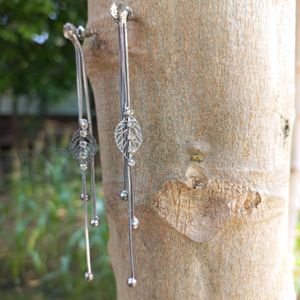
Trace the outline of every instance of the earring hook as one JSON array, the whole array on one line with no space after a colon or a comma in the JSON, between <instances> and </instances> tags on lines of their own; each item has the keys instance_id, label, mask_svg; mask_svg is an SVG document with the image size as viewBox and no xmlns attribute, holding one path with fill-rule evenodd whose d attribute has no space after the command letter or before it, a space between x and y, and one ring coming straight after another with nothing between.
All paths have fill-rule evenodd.
<instances>
[{"instance_id":1,"label":"earring hook","mask_svg":"<svg viewBox=\"0 0 300 300\"><path fill-rule=\"evenodd\" d=\"M97 34L97 33L91 30L92 29L84 28L84 27L80 25L77 27L73 24L68 22L64 25L63 30L64 37L72 41L73 42L75 37L76 38L82 41L86 38L90 37Z\"/></svg>"}]
</instances>

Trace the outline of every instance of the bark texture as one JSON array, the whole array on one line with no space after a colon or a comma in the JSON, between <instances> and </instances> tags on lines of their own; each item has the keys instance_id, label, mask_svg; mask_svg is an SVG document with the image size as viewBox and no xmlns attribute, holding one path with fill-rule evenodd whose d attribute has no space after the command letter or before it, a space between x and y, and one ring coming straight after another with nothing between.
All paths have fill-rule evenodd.
<instances>
[{"instance_id":1,"label":"bark texture","mask_svg":"<svg viewBox=\"0 0 300 300\"><path fill-rule=\"evenodd\" d=\"M295 2L290 0L217 1L141 0L128 1L134 12L134 20L128 24L129 34L129 58L132 102L134 111L142 126L144 142L136 157L134 186L136 198L136 213L141 225L134 235L138 286L134 289L127 288L128 273L127 214L126 203L119 200L118 194L122 187L122 159L114 143L113 132L119 117L117 28L109 13L110 1L89 0L89 27L98 32L98 36L86 41L86 54L90 79L95 93L100 140L104 188L110 231L109 250L117 282L118 300L161 299L165 300L190 299L214 300L219 299L291 299L295 298L289 262L288 239L288 194L290 167L291 128L294 118L294 42Z\"/></svg>"},{"instance_id":2,"label":"bark texture","mask_svg":"<svg viewBox=\"0 0 300 300\"><path fill-rule=\"evenodd\" d=\"M296 109L296 117L294 125L292 140L292 155L291 168L290 201L290 210L289 214L290 224L290 239L291 251L293 251L294 245L296 223L300 205L300 1L297 0L296 19L296 79L295 83L296 93L295 99Z\"/></svg>"}]
</instances>

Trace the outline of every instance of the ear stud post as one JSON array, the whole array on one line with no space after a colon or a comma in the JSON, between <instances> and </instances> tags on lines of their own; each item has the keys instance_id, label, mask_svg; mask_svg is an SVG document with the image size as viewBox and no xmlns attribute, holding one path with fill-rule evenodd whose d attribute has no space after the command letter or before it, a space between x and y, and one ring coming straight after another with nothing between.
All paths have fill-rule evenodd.
<instances>
[{"instance_id":1,"label":"ear stud post","mask_svg":"<svg viewBox=\"0 0 300 300\"><path fill-rule=\"evenodd\" d=\"M84 203L84 230L86 249L87 272L85 274L85 278L89 281L93 280L94 277L92 272L90 252L89 231L88 208L88 202L91 197L92 202L92 215L91 225L95 227L99 226L99 217L97 216L96 201L95 171L94 158L96 151L96 141L93 136L91 112L85 63L82 47L80 41L94 33L90 30L86 30L81 26L77 27L70 23L66 23L64 26L63 31L64 36L72 42L75 50L76 64L77 89L78 105L78 121L79 129L74 134L71 140L70 146L70 150L75 160L78 162L81 173L82 185L82 190L80 198ZM88 171L90 172L91 182L91 196L87 192L87 176Z\"/></svg>"},{"instance_id":2,"label":"ear stud post","mask_svg":"<svg viewBox=\"0 0 300 300\"><path fill-rule=\"evenodd\" d=\"M112 16L118 25L119 48L120 70L120 113L121 120L117 126L114 133L116 145L123 155L123 189L119 196L123 200L128 201L128 230L129 252L130 267L131 273L127 283L129 287L135 287L137 283L135 273L133 247L133 229L137 229L139 222L134 213L134 199L132 177L132 169L136 163L133 157L136 152L140 147L142 142L142 137L141 128L138 122L134 116L134 112L131 108L129 77L128 49L127 28L127 21L132 17L132 9L122 2L112 4L110 12Z\"/></svg>"}]
</instances>

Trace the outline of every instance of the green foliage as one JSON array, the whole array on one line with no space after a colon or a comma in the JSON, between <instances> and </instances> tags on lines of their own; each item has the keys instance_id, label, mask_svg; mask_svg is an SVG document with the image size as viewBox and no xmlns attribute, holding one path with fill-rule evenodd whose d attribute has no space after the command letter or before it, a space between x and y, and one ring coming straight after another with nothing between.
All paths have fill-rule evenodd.
<instances>
[{"instance_id":1,"label":"green foliage","mask_svg":"<svg viewBox=\"0 0 300 300\"><path fill-rule=\"evenodd\" d=\"M0 67L2 75L0 79L0 93L10 93L11 97L15 99L20 96L27 96L31 103L34 99L39 102L41 108L63 99L64 93L74 88L75 74L74 51L71 44L62 35L63 24L68 21L77 24L83 24L86 19L86 1L80 0L75 1L67 0L32 0L28 1L20 0L0 0L0 34L1 54Z\"/></svg>"},{"instance_id":2,"label":"green foliage","mask_svg":"<svg viewBox=\"0 0 300 300\"><path fill-rule=\"evenodd\" d=\"M294 277L295 281L296 291L299 296L300 292L300 215L298 218L298 223L296 229L296 233L295 252L295 264Z\"/></svg>"},{"instance_id":3,"label":"green foliage","mask_svg":"<svg viewBox=\"0 0 300 300\"><path fill-rule=\"evenodd\" d=\"M83 276L86 270L85 257L85 248L83 230L83 208L78 196L80 192L80 178L77 166L67 151L69 140L69 132L66 132L59 142L56 141L50 127L47 134L43 133L38 137L32 149L15 156L15 162L14 171L6 186L8 194L0 203L0 225L2 229L0 233L1 248L0 253L0 271L1 299L25 299L17 294L12 294L12 288L19 287L16 291L20 290L27 295L26 299L115 299L114 277L111 269L107 252L108 229L104 216L103 196L101 190L98 191L100 207L99 212L102 222L101 226L97 228L91 228L91 237L93 265L95 276L94 282L87 282ZM9 292L6 297L5 289Z\"/></svg>"}]
</instances>

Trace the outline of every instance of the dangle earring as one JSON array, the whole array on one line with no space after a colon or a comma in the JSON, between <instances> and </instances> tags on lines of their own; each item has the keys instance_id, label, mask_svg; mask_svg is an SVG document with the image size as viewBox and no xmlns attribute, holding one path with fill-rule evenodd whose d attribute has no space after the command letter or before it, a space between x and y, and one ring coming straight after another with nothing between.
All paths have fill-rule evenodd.
<instances>
[{"instance_id":1,"label":"dangle earring","mask_svg":"<svg viewBox=\"0 0 300 300\"><path fill-rule=\"evenodd\" d=\"M120 116L121 120L117 126L114 133L115 141L118 148L123 155L123 189L120 194L120 198L123 200L128 201L128 230L129 252L130 267L131 273L127 283L129 287L135 287L137 283L134 267L133 240L133 230L138 227L139 222L134 213L134 199L132 177L132 169L135 164L134 155L141 145L142 139L141 127L135 117L131 105L130 98L129 75L128 52L127 29L127 20L131 18L132 12L131 8L127 6L124 3L120 2L111 6L111 16L117 21L118 27L119 48L120 70L120 108L121 112Z\"/></svg>"},{"instance_id":2,"label":"dangle earring","mask_svg":"<svg viewBox=\"0 0 300 300\"><path fill-rule=\"evenodd\" d=\"M85 63L82 47L80 41L93 34L90 30L85 30L81 25L77 28L71 23L64 24L64 36L72 42L75 48L76 66L77 88L79 123L79 129L74 134L71 140L70 150L74 158L78 163L81 171L82 189L80 198L83 202L84 208L84 229L86 249L87 272L85 274L85 278L90 281L93 280L93 275L91 265L89 237L88 204L90 197L88 193L87 180L88 171L90 172L91 182L92 218L90 224L96 228L99 224L99 218L97 215L95 181L95 174L94 155L95 157L97 147L95 138L93 137L91 112ZM85 103L85 114L84 111L84 101Z\"/></svg>"}]
</instances>

